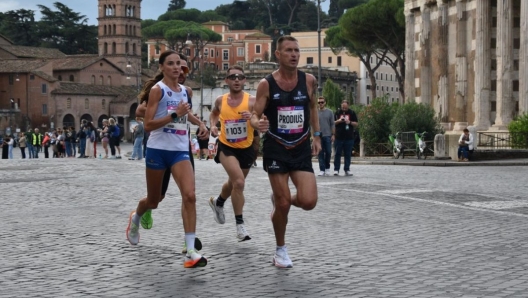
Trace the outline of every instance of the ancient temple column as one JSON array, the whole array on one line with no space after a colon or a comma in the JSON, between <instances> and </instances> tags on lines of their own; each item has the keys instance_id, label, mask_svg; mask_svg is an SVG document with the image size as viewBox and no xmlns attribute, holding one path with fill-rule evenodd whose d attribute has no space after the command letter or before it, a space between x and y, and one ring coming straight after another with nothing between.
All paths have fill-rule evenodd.
<instances>
[{"instance_id":1,"label":"ancient temple column","mask_svg":"<svg viewBox=\"0 0 528 298\"><path fill-rule=\"evenodd\" d=\"M406 60L404 90L405 95L404 102L410 99L414 100L416 92L415 79L415 18L414 13L409 10L405 10L406 28L406 48L405 50Z\"/></svg>"},{"instance_id":2,"label":"ancient temple column","mask_svg":"<svg viewBox=\"0 0 528 298\"><path fill-rule=\"evenodd\" d=\"M467 72L468 68L467 55L467 32L467 23L466 0L457 0L456 3L457 16L456 33L456 53L455 76L455 101L454 108L450 108L450 113L455 122L454 126L454 130L461 130L467 127L466 103L467 101Z\"/></svg>"},{"instance_id":3,"label":"ancient temple column","mask_svg":"<svg viewBox=\"0 0 528 298\"><path fill-rule=\"evenodd\" d=\"M440 121L444 123L448 122L448 98L449 94L448 81L448 34L449 30L448 7L447 3L443 1L438 1L438 19L439 37L437 45L439 49L438 62L438 81L438 93L435 105L435 110L440 116Z\"/></svg>"},{"instance_id":4,"label":"ancient temple column","mask_svg":"<svg viewBox=\"0 0 528 298\"><path fill-rule=\"evenodd\" d=\"M420 66L420 99L416 101L418 102L426 104L431 104L431 83L432 79L431 72L431 42L430 37L431 27L430 10L429 6L426 4L421 7L422 29L420 36L421 49Z\"/></svg>"},{"instance_id":5,"label":"ancient temple column","mask_svg":"<svg viewBox=\"0 0 528 298\"><path fill-rule=\"evenodd\" d=\"M491 74L491 51L490 47L491 29L491 19L490 2L487 0L477 0L476 5L476 36L475 59L475 93L474 106L475 120L473 124L477 130L487 130L490 126L490 96Z\"/></svg>"},{"instance_id":6,"label":"ancient temple column","mask_svg":"<svg viewBox=\"0 0 528 298\"><path fill-rule=\"evenodd\" d=\"M492 128L494 130L506 130L508 123L512 120L513 94L512 74L513 70L513 0L498 0L497 4L497 86L496 90L497 96L496 109L497 107L495 123Z\"/></svg>"},{"instance_id":7,"label":"ancient temple column","mask_svg":"<svg viewBox=\"0 0 528 298\"><path fill-rule=\"evenodd\" d=\"M519 115L522 115L524 113L528 113L528 32L528 1L524 0L525 1L521 1L521 26L520 30L521 34L521 41L519 57L520 58L519 75L520 84L519 95Z\"/></svg>"}]
</instances>

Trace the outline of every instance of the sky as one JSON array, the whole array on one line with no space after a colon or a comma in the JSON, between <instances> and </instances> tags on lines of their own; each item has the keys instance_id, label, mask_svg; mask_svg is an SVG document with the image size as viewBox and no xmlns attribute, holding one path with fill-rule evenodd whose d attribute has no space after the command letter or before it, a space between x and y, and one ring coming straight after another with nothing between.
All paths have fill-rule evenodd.
<instances>
[{"instance_id":1,"label":"sky","mask_svg":"<svg viewBox=\"0 0 528 298\"><path fill-rule=\"evenodd\" d=\"M53 3L60 2L71 8L74 12L78 12L88 17L88 24L93 25L97 25L97 10L98 0L0 0L0 12L5 12L10 10L25 9L35 10L37 20L40 19L39 9L37 5L43 5L53 10L55 10ZM142 0L142 19L156 19L167 10L170 0ZM225 4L229 4L233 2L233 0L206 0L202 1L196 0L187 0L186 8L195 8L203 11L216 8L218 5ZM321 5L323 11L328 11L329 0L324 1Z\"/></svg>"}]
</instances>

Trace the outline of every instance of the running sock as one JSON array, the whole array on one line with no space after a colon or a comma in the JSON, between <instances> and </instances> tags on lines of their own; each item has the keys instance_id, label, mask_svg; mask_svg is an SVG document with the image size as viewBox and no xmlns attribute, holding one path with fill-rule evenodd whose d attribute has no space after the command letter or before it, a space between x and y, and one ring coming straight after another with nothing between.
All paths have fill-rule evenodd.
<instances>
[{"instance_id":1,"label":"running sock","mask_svg":"<svg viewBox=\"0 0 528 298\"><path fill-rule=\"evenodd\" d=\"M221 195L219 195L216 202L216 206L223 207L226 200L221 197Z\"/></svg>"},{"instance_id":2,"label":"running sock","mask_svg":"<svg viewBox=\"0 0 528 298\"><path fill-rule=\"evenodd\" d=\"M135 214L132 217L132 221L137 227L140 223L141 215L140 217L137 213L133 213Z\"/></svg>"},{"instance_id":3,"label":"running sock","mask_svg":"<svg viewBox=\"0 0 528 298\"><path fill-rule=\"evenodd\" d=\"M194 244L195 246L195 233L185 233L185 241L187 248L187 250L188 252L195 249Z\"/></svg>"},{"instance_id":4,"label":"running sock","mask_svg":"<svg viewBox=\"0 0 528 298\"><path fill-rule=\"evenodd\" d=\"M243 215L235 215L236 223L237 224L244 224Z\"/></svg>"},{"instance_id":5,"label":"running sock","mask_svg":"<svg viewBox=\"0 0 528 298\"><path fill-rule=\"evenodd\" d=\"M278 251L278 250L286 248L286 245L282 246L276 246L276 250Z\"/></svg>"}]
</instances>

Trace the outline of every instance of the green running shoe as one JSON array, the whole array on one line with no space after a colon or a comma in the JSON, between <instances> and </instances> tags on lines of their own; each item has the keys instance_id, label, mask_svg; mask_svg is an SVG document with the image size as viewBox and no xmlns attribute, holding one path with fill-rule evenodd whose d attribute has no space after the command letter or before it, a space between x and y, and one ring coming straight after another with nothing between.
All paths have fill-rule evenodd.
<instances>
[{"instance_id":1,"label":"green running shoe","mask_svg":"<svg viewBox=\"0 0 528 298\"><path fill-rule=\"evenodd\" d=\"M148 210L142 215L140 223L143 229L151 229L153 224L152 211L153 210Z\"/></svg>"},{"instance_id":2,"label":"green running shoe","mask_svg":"<svg viewBox=\"0 0 528 298\"><path fill-rule=\"evenodd\" d=\"M202 248L202 244L199 238L197 236L195 239L195 249L196 251L200 251ZM186 243L184 240L184 245L182 250L182 254L186 254L187 252L187 248Z\"/></svg>"}]
</instances>

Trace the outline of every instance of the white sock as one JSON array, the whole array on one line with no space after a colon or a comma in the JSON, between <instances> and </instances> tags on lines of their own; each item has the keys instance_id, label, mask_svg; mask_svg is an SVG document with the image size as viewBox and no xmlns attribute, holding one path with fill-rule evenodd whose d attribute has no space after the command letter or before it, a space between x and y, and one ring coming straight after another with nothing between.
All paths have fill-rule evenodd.
<instances>
[{"instance_id":1,"label":"white sock","mask_svg":"<svg viewBox=\"0 0 528 298\"><path fill-rule=\"evenodd\" d=\"M187 248L187 251L190 252L190 251L195 249L194 244L195 246L195 233L185 233L185 240Z\"/></svg>"},{"instance_id":2,"label":"white sock","mask_svg":"<svg viewBox=\"0 0 528 298\"><path fill-rule=\"evenodd\" d=\"M135 214L132 217L132 221L135 225L139 225L140 223L141 216L138 216L137 213L133 213Z\"/></svg>"}]
</instances>

